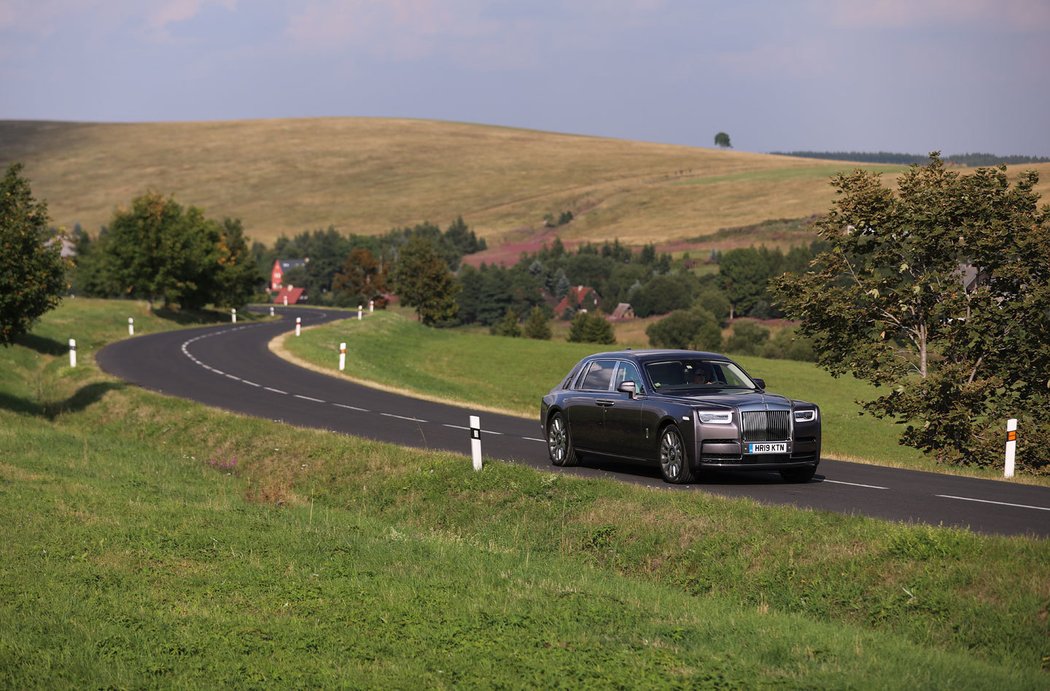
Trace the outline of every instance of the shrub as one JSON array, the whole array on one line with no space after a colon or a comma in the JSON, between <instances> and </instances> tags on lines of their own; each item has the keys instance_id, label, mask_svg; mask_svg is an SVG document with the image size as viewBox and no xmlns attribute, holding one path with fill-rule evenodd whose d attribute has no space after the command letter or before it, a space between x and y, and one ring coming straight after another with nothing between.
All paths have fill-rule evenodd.
<instances>
[{"instance_id":1,"label":"shrub","mask_svg":"<svg viewBox=\"0 0 1050 691\"><path fill-rule=\"evenodd\" d=\"M508 308L503 318L490 327L490 333L493 335L509 337L519 337L523 334L518 323L518 319L517 315L512 308Z\"/></svg>"},{"instance_id":2,"label":"shrub","mask_svg":"<svg viewBox=\"0 0 1050 691\"><path fill-rule=\"evenodd\" d=\"M726 350L732 353L750 355L757 355L762 351L763 347L770 337L770 331L766 328L749 320L734 324L732 333L726 342Z\"/></svg>"},{"instance_id":3,"label":"shrub","mask_svg":"<svg viewBox=\"0 0 1050 691\"><path fill-rule=\"evenodd\" d=\"M541 340L550 340L552 336L551 328L549 324L548 317L542 308L537 306L532 309L524 325L523 333L526 338Z\"/></svg>"},{"instance_id":4,"label":"shrub","mask_svg":"<svg viewBox=\"0 0 1050 691\"><path fill-rule=\"evenodd\" d=\"M567 341L572 342L581 342L605 344L611 344L615 342L613 330L600 311L594 312L580 312L573 318Z\"/></svg>"},{"instance_id":5,"label":"shrub","mask_svg":"<svg viewBox=\"0 0 1050 691\"><path fill-rule=\"evenodd\" d=\"M690 310L677 310L659 322L649 326L646 331L650 343L653 347L707 350L721 350L721 332L715 317L705 309L695 308Z\"/></svg>"}]
</instances>

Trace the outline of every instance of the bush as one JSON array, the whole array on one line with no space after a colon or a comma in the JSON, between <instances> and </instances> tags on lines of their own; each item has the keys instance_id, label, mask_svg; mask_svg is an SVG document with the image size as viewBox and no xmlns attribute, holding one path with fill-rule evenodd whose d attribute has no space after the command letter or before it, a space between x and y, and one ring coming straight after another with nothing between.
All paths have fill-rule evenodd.
<instances>
[{"instance_id":1,"label":"bush","mask_svg":"<svg viewBox=\"0 0 1050 691\"><path fill-rule=\"evenodd\" d=\"M700 290L695 300L694 305L705 310L714 316L719 325L725 325L730 313L731 308L731 304L724 292L713 286L709 286Z\"/></svg>"},{"instance_id":2,"label":"bush","mask_svg":"<svg viewBox=\"0 0 1050 691\"><path fill-rule=\"evenodd\" d=\"M761 355L768 358L793 360L809 362L816 362L816 356L812 340L798 334L796 328L785 328L775 334L762 346Z\"/></svg>"},{"instance_id":3,"label":"bush","mask_svg":"<svg viewBox=\"0 0 1050 691\"><path fill-rule=\"evenodd\" d=\"M595 312L580 312L573 318L567 341L572 342L581 342L605 344L616 343L612 327L599 310Z\"/></svg>"},{"instance_id":4,"label":"bush","mask_svg":"<svg viewBox=\"0 0 1050 691\"><path fill-rule=\"evenodd\" d=\"M646 331L650 343L653 347L666 348L708 350L720 350L722 345L721 338L721 331L714 316L704 309L695 308L690 310L677 310L659 322L649 326Z\"/></svg>"},{"instance_id":5,"label":"bush","mask_svg":"<svg viewBox=\"0 0 1050 691\"><path fill-rule=\"evenodd\" d=\"M542 308L537 306L532 309L524 325L523 333L526 338L541 340L550 340L552 336L552 332L547 315Z\"/></svg>"},{"instance_id":6,"label":"bush","mask_svg":"<svg viewBox=\"0 0 1050 691\"><path fill-rule=\"evenodd\" d=\"M749 355L758 355L770 337L770 331L765 327L750 321L744 321L734 324L732 333L726 342L726 350L731 353Z\"/></svg>"},{"instance_id":7,"label":"bush","mask_svg":"<svg viewBox=\"0 0 1050 691\"><path fill-rule=\"evenodd\" d=\"M508 308L504 316L501 320L490 327L490 333L493 335L509 337L519 337L523 334L519 326L517 315L512 308Z\"/></svg>"}]
</instances>

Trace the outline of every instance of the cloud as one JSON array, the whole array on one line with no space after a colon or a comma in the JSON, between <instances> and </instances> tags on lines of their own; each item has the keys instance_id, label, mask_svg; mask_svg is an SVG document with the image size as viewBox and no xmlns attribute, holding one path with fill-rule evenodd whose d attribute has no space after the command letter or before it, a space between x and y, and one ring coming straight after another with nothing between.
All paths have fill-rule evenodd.
<instances>
[{"instance_id":1,"label":"cloud","mask_svg":"<svg viewBox=\"0 0 1050 691\"><path fill-rule=\"evenodd\" d=\"M370 0L322 0L312 2L289 20L287 34L298 46L315 50L324 50L348 48L360 50L382 57L401 59L417 58L429 54L438 43L481 36L501 30L499 24L484 17L485 3L478 0L385 0L381 3Z\"/></svg>"}]
</instances>

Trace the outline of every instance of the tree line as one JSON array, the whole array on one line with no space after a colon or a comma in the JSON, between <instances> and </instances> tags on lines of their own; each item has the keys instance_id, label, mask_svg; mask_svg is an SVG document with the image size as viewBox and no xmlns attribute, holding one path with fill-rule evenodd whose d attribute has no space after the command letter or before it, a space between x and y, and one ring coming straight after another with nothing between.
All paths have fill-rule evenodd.
<instances>
[{"instance_id":1,"label":"tree line","mask_svg":"<svg viewBox=\"0 0 1050 691\"><path fill-rule=\"evenodd\" d=\"M930 159L928 155L888 152L872 152L842 151L834 152L804 151L782 152L775 151L769 153L777 155L826 160L831 160L904 165L922 165ZM940 157L942 162L952 165L973 167L1007 165L1025 165L1050 162L1050 158L1046 157L1022 155L1008 155L1002 156L989 153L966 153Z\"/></svg>"}]
</instances>

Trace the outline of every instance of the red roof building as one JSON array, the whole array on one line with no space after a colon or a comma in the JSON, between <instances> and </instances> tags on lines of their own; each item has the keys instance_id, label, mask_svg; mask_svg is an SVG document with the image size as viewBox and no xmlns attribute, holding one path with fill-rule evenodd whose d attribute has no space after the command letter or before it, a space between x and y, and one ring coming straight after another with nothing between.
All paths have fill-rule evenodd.
<instances>
[{"instance_id":1,"label":"red roof building","mask_svg":"<svg viewBox=\"0 0 1050 691\"><path fill-rule=\"evenodd\" d=\"M277 292L274 298L273 303L279 305L295 305L303 296L304 288L290 286L281 287Z\"/></svg>"},{"instance_id":2,"label":"red roof building","mask_svg":"<svg viewBox=\"0 0 1050 691\"><path fill-rule=\"evenodd\" d=\"M570 307L574 312L583 311L587 311L591 309L597 309L600 303L600 297L594 289L588 286L579 285L571 287L565 297L558 303L554 309L555 315L560 318Z\"/></svg>"}]
</instances>

